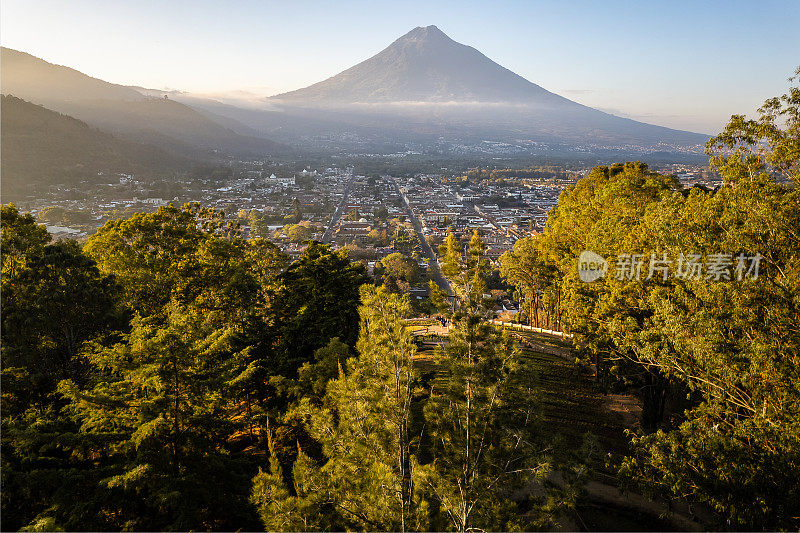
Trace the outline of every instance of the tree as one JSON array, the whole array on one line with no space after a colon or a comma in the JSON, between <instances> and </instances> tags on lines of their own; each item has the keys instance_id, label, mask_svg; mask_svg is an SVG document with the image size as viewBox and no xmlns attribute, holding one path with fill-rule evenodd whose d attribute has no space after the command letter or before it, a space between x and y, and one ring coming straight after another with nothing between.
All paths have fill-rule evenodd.
<instances>
[{"instance_id":1,"label":"tree","mask_svg":"<svg viewBox=\"0 0 800 533\"><path fill-rule=\"evenodd\" d=\"M486 249L486 245L480 236L477 230L474 230L467 247L467 254L466 269L464 273L465 287L465 293L469 295L475 302L482 301L486 290L485 278L488 270L488 262L485 258Z\"/></svg>"},{"instance_id":2,"label":"tree","mask_svg":"<svg viewBox=\"0 0 800 533\"><path fill-rule=\"evenodd\" d=\"M95 260L103 273L113 274L126 290L126 299L134 309L144 315L158 313L175 296L188 302L189 294L180 295L196 268L197 250L222 223L222 214L188 204L179 209L173 206L161 207L154 213L145 214L139 213L128 219L109 221L89 238L84 251Z\"/></svg>"},{"instance_id":3,"label":"tree","mask_svg":"<svg viewBox=\"0 0 800 533\"><path fill-rule=\"evenodd\" d=\"M456 278L462 273L461 263L462 259L462 255L460 250L460 246L457 239L453 233L449 232L445 242L439 246L439 255L441 258L441 271L448 279L455 282Z\"/></svg>"},{"instance_id":4,"label":"tree","mask_svg":"<svg viewBox=\"0 0 800 533\"><path fill-rule=\"evenodd\" d=\"M354 347L358 333L358 317L359 287L368 280L363 265L359 263L351 263L343 251L332 251L326 246L312 241L295 262L276 278L276 288L270 292L272 322L277 330L277 353L290 374L296 371L303 363L312 361L314 352L327 344L334 337L338 337L349 346Z\"/></svg>"},{"instance_id":5,"label":"tree","mask_svg":"<svg viewBox=\"0 0 800 533\"><path fill-rule=\"evenodd\" d=\"M351 355L350 347L337 337L333 337L326 346L318 349L314 352L314 361L305 363L301 367L298 372L298 379L302 388L302 393L298 394L299 399L304 397L321 400L324 396L329 381L337 377Z\"/></svg>"},{"instance_id":6,"label":"tree","mask_svg":"<svg viewBox=\"0 0 800 533\"><path fill-rule=\"evenodd\" d=\"M454 315L448 346L439 356L442 375L425 407L425 419L430 427L433 462L425 469L424 484L427 491L439 505L449 527L457 531L492 528L511 529L524 526L518 522L521 516L512 496L535 480L541 480L548 470L544 444L537 431L533 376L511 341L474 315L459 314Z\"/></svg>"},{"instance_id":7,"label":"tree","mask_svg":"<svg viewBox=\"0 0 800 533\"><path fill-rule=\"evenodd\" d=\"M715 283L702 279L678 280L671 289L653 290L647 301L654 311L650 328L669 342L653 344L648 330L637 339L628 338L642 364L654 365L684 382L696 400L678 427L634 439L637 453L626 461L621 472L631 481L658 494L679 495L708 505L718 513L721 527L751 529L797 529L800 524L797 511L800 497L797 469L800 458L800 358L799 302L800 278L796 266L800 248L797 230L800 225L800 198L797 187L783 186L776 178L797 182L800 159L800 88L794 86L782 97L768 100L755 121L735 114L722 133L707 143L712 165L722 174L725 184L716 191L693 190L684 198L676 198L651 214L648 222L669 246L694 249L704 254L726 251L735 256L761 257L758 277L738 276L733 262L731 281Z\"/></svg>"},{"instance_id":8,"label":"tree","mask_svg":"<svg viewBox=\"0 0 800 533\"><path fill-rule=\"evenodd\" d=\"M299 243L307 241L313 236L314 230L309 221L304 221L297 224L286 225L283 230L290 242Z\"/></svg>"},{"instance_id":9,"label":"tree","mask_svg":"<svg viewBox=\"0 0 800 533\"><path fill-rule=\"evenodd\" d=\"M82 254L74 242L49 243L47 232L28 214L21 217L13 206L2 206L2 342L2 492L3 526L15 530L32 523L53 529L61 526L50 517L38 516L58 501L57 495L63 482L73 489L80 484L80 477L72 474L64 447L70 445L75 428L63 413L64 401L55 392L56 384L67 377L85 383L91 370L83 355L85 345L99 340L125 326L126 317L120 298L120 289L113 278L101 275L93 261Z\"/></svg>"},{"instance_id":10,"label":"tree","mask_svg":"<svg viewBox=\"0 0 800 533\"><path fill-rule=\"evenodd\" d=\"M31 376L37 376L41 393L48 394L60 379L84 380L85 365L79 357L83 343L107 332L124 327L126 316L120 301L121 289L112 277L102 276L91 259L83 255L75 243L64 242L45 246L38 257L29 259L25 267L15 275L12 282L3 285L3 359L5 368L24 367Z\"/></svg>"},{"instance_id":11,"label":"tree","mask_svg":"<svg viewBox=\"0 0 800 533\"><path fill-rule=\"evenodd\" d=\"M476 231L470 239L465 257L458 252L457 242L452 232L440 248L444 272L461 297L460 306L450 316L453 325L446 347L436 354L441 377L434 386L424 410L433 443L433 462L425 467L425 485L429 494L438 503L448 525L458 531L499 526L505 529L519 527L519 514L510 494L544 475L547 470L543 444L537 434L533 376L513 342L484 320L488 313L483 296L485 288L483 278L486 272L485 245ZM432 297L443 303L441 295L433 293Z\"/></svg>"},{"instance_id":12,"label":"tree","mask_svg":"<svg viewBox=\"0 0 800 533\"><path fill-rule=\"evenodd\" d=\"M394 252L381 260L382 269L380 273L382 283L396 292L406 292L410 285L416 283L418 274L418 265L413 259L409 258L398 252Z\"/></svg>"},{"instance_id":13,"label":"tree","mask_svg":"<svg viewBox=\"0 0 800 533\"><path fill-rule=\"evenodd\" d=\"M614 258L627 254L640 254L641 258L663 251L643 222L649 209L657 210L663 202L682 196L676 178L651 172L642 162L595 167L589 175L563 193L548 219L544 233L539 238L540 255L546 264L557 270L557 295L563 306L566 324L574 335L574 344L583 358L594 365L597 381L606 390L627 386L636 386L643 401L643 424L648 431L654 431L661 422L670 383L656 367L638 364L635 348L623 339L639 334L648 327L648 320L652 313L646 296L654 285L671 282L657 279L646 280L647 272L630 278L619 276L613 268ZM585 283L578 277L576 267L580 254L587 249L609 259L613 266L607 275L591 283Z\"/></svg>"},{"instance_id":14,"label":"tree","mask_svg":"<svg viewBox=\"0 0 800 533\"><path fill-rule=\"evenodd\" d=\"M255 210L251 210L247 217L247 222L250 228L250 233L251 237L266 238L269 236L269 229L267 217Z\"/></svg>"},{"instance_id":15,"label":"tree","mask_svg":"<svg viewBox=\"0 0 800 533\"><path fill-rule=\"evenodd\" d=\"M420 529L425 527L427 508L416 487L417 477L412 449L416 441L412 427L412 399L420 378L412 362L416 349L409 331L404 328L402 321L410 312L409 301L382 288L366 285L362 288L361 331L358 342L359 357L348 359L345 370L339 366L339 377L329 382L322 406L315 406L306 399L299 404L310 435L321 444L324 462L319 468L301 451L291 471L295 495L285 487L280 466L273 453L269 472L260 472L254 480L252 499L259 509L265 527L287 529L348 528L392 530Z\"/></svg>"},{"instance_id":16,"label":"tree","mask_svg":"<svg viewBox=\"0 0 800 533\"><path fill-rule=\"evenodd\" d=\"M343 519L334 506L326 479L320 476L318 467L308 455L299 450L291 469L292 491L286 484L286 478L270 437L269 445L270 455L268 471L260 470L254 478L250 501L256 507L264 529L268 531L328 531L342 529Z\"/></svg>"},{"instance_id":17,"label":"tree","mask_svg":"<svg viewBox=\"0 0 800 533\"><path fill-rule=\"evenodd\" d=\"M388 243L388 241L385 229L380 231L376 228L372 228L367 235L367 237L371 243L375 246L386 246Z\"/></svg>"},{"instance_id":18,"label":"tree","mask_svg":"<svg viewBox=\"0 0 800 533\"><path fill-rule=\"evenodd\" d=\"M84 458L98 457L108 473L95 489L103 494L97 529L120 527L144 530L214 528L234 529L248 523L247 492L241 490L249 471L247 459L226 450L226 442L234 427L227 414L230 389L225 385L233 375L236 347L235 327L223 326L220 330L203 318L203 313L172 301L165 323L156 317L134 319L132 330L124 342L88 355L94 365L102 370L90 387L81 387L70 379L59 384L59 392L71 401L69 408L81 428L82 446L73 452Z\"/></svg>"},{"instance_id":19,"label":"tree","mask_svg":"<svg viewBox=\"0 0 800 533\"><path fill-rule=\"evenodd\" d=\"M486 246L476 229L468 242L464 255L461 251L459 241L451 231L443 243L439 247L439 252L441 264L441 271L451 284L458 297L467 301L468 305L477 311L481 305L486 288L485 278L488 272L488 261L484 258Z\"/></svg>"},{"instance_id":20,"label":"tree","mask_svg":"<svg viewBox=\"0 0 800 533\"><path fill-rule=\"evenodd\" d=\"M74 241L48 244L49 236L42 226L37 225L30 215L20 216L13 205L3 206L2 247L3 253L2 306L2 350L5 396L7 401L17 393L29 403L51 402L49 396L58 381L68 377L81 381L87 369L79 354L84 343L124 326L127 318L121 299L121 289L112 277L102 275L92 260L84 255ZM18 413L9 403L4 403L6 412ZM26 382L23 389L16 388Z\"/></svg>"},{"instance_id":21,"label":"tree","mask_svg":"<svg viewBox=\"0 0 800 533\"><path fill-rule=\"evenodd\" d=\"M374 216L376 220L380 221L385 222L388 217L389 213L387 207L383 205L379 206L374 212Z\"/></svg>"},{"instance_id":22,"label":"tree","mask_svg":"<svg viewBox=\"0 0 800 533\"><path fill-rule=\"evenodd\" d=\"M302 216L301 205L297 197L295 197L292 202L292 212L293 222L298 223L302 220Z\"/></svg>"},{"instance_id":23,"label":"tree","mask_svg":"<svg viewBox=\"0 0 800 533\"><path fill-rule=\"evenodd\" d=\"M2 273L3 281L8 281L13 279L21 267L24 267L28 260L38 256L44 247L51 239L45 227L36 223L35 219L29 212L21 216L14 204L5 204L1 205L0 219L2 223L2 241L0 245L2 252Z\"/></svg>"},{"instance_id":24,"label":"tree","mask_svg":"<svg viewBox=\"0 0 800 533\"><path fill-rule=\"evenodd\" d=\"M527 314L530 325L540 327L539 309L543 306L547 317L547 326L550 326L552 314L555 327L560 327L559 312L560 286L556 281L558 272L554 266L546 261L546 257L540 249L542 241L536 237L525 237L514 243L513 250L504 253L500 258L500 272L506 280L517 288L518 299L523 305L527 303ZM545 303L552 304L546 307Z\"/></svg>"},{"instance_id":25,"label":"tree","mask_svg":"<svg viewBox=\"0 0 800 533\"><path fill-rule=\"evenodd\" d=\"M398 227L392 240L392 247L404 254L410 255L414 247L417 243L417 237L412 233L400 227Z\"/></svg>"},{"instance_id":26,"label":"tree","mask_svg":"<svg viewBox=\"0 0 800 533\"><path fill-rule=\"evenodd\" d=\"M744 115L733 115L723 131L708 142L706 148L712 166L718 168L728 182L758 175L766 171L792 181L796 184L800 181L800 146L800 85L800 66L789 80L794 83L784 95L768 99L759 110L760 116L755 120L747 120Z\"/></svg>"},{"instance_id":27,"label":"tree","mask_svg":"<svg viewBox=\"0 0 800 533\"><path fill-rule=\"evenodd\" d=\"M18 342L7 342L6 335L22 328L37 328L20 334L28 343L40 353L16 358L20 365L8 388L4 366L3 455L14 466L3 470L4 486L20 487L20 499L3 501L5 516L21 526L49 522L71 529L168 529L253 527L258 521L247 500L248 482L254 472L254 459L236 451L246 428L255 444L252 426L271 397L266 383L275 371L274 342L267 321L272 284L287 262L275 245L261 240L245 241L213 212L190 206L183 210L172 208L108 225L93 244L106 269L120 277L104 276L74 244L47 245L16 274L13 289L2 294L14 297L14 305L4 306L3 358ZM9 389L25 390L25 374L37 371L37 364L49 372L50 389L40 388L36 404L29 401L13 413L6 411ZM127 295L138 308L130 329L113 321L119 314L119 294ZM169 299L146 291L154 279ZM107 241L119 253L111 255L100 244ZM113 281L120 278L127 284L122 292ZM232 414L243 411L252 416L238 417ZM6 312L17 305L21 312ZM52 385L62 379L55 393Z\"/></svg>"}]
</instances>

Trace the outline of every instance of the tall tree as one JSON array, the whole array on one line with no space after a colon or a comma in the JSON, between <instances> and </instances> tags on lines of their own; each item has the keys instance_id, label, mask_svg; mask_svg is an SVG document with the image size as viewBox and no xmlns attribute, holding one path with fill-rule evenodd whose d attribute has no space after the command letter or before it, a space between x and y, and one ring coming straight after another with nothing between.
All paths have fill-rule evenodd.
<instances>
[{"instance_id":1,"label":"tall tree","mask_svg":"<svg viewBox=\"0 0 800 533\"><path fill-rule=\"evenodd\" d=\"M28 261L17 278L28 282L15 284L15 303L35 306L38 321L16 320L25 327L35 326L44 332L38 336L25 332L25 339L49 338L45 346L62 354L76 353L66 369L50 364L53 385L61 378L58 392L49 396L49 411L29 409L15 421L4 418L4 439L12 435L11 446L24 468L15 475L31 502L20 518L21 524L48 521L72 529L250 528L257 524L255 512L247 500L248 484L256 464L251 457L238 451L249 428L250 444L256 444L251 425L270 407L269 377L275 373L274 342L268 322L272 284L285 265L285 258L274 245L259 240L246 242L214 212L187 205L182 211L171 207L106 226L91 244L105 271L116 277L105 276L72 244L45 245L39 259ZM130 329L107 334L119 303L111 297L120 293L113 279L123 280L125 294L136 312ZM36 369L36 357L21 367L28 372ZM108 255L103 241L119 253Z\"/></svg>"},{"instance_id":2,"label":"tall tree","mask_svg":"<svg viewBox=\"0 0 800 533\"><path fill-rule=\"evenodd\" d=\"M766 101L757 120L734 115L722 133L707 143L712 165L721 173L725 183L716 191L692 190L685 199L677 198L652 213L649 222L666 247L695 250L706 257L721 251L728 254L727 279L715 283L706 277L679 279L671 289L652 290L648 303L653 309L652 326L666 342L653 343L651 334L630 340L643 364L654 365L684 382L697 400L686 413L686 419L676 428L635 439L638 451L622 468L631 480L659 494L677 495L707 504L719 514L719 527L753 529L798 529L798 519L800 446L800 276L797 266L800 255L800 196L797 188L800 166L800 90L797 76L787 95Z\"/></svg>"},{"instance_id":3,"label":"tall tree","mask_svg":"<svg viewBox=\"0 0 800 533\"><path fill-rule=\"evenodd\" d=\"M116 329L125 327L127 317L120 298L121 292L113 278L100 273L92 260L84 255L74 242L50 243L46 230L28 214L21 216L13 206L2 206L2 242L3 264L2 287L2 434L3 488L2 497L3 527L17 529L42 520L41 527L57 528L61 525L48 515L48 510L67 501L60 498L66 492L65 486L80 487L86 475L73 469L68 451L72 445L76 428L64 411L65 401L55 391L58 381L69 378L85 384L93 371L85 356L86 346L112 336Z\"/></svg>"},{"instance_id":4,"label":"tall tree","mask_svg":"<svg viewBox=\"0 0 800 533\"><path fill-rule=\"evenodd\" d=\"M524 312L528 318L529 325L540 327L539 308L545 311L547 327L560 327L560 285L557 281L558 271L541 249L542 240L536 236L523 238L514 243L513 249L506 252L500 257L500 272L507 281L516 287L519 300L528 309Z\"/></svg>"},{"instance_id":5,"label":"tall tree","mask_svg":"<svg viewBox=\"0 0 800 533\"><path fill-rule=\"evenodd\" d=\"M655 367L639 364L633 346L623 340L647 329L652 310L647 303L647 295L653 286L672 282L649 277L645 257L663 251L643 223L649 209L657 210L664 200L682 197L676 178L652 172L645 164L637 162L594 168L589 175L564 192L550 215L544 232L539 238L539 246L545 262L556 268L559 294L563 296L565 320L575 339L575 345L582 357L594 366L597 381L607 390L623 386L636 386L644 403L643 422L648 431L656 429L661 421L669 384L664 375ZM609 259L611 265L605 276L591 283L584 283L577 275L578 258L583 251L591 251ZM626 271L616 268L615 259L630 258Z\"/></svg>"},{"instance_id":6,"label":"tall tree","mask_svg":"<svg viewBox=\"0 0 800 533\"><path fill-rule=\"evenodd\" d=\"M362 288L361 329L357 347L359 355L347 361L346 369L341 367L339 377L329 382L322 406L317 406L305 399L300 406L310 435L321 444L325 464L317 468L302 451L293 467L294 495L284 484L279 464L273 458L269 471L256 475L252 498L258 507L266 528L314 529L319 527L397 530L425 529L427 510L417 487L416 462L412 452L418 438L414 433L411 406L420 377L412 362L417 348L402 321L411 311L407 298L391 294L385 288L366 285Z\"/></svg>"},{"instance_id":7,"label":"tall tree","mask_svg":"<svg viewBox=\"0 0 800 533\"><path fill-rule=\"evenodd\" d=\"M483 296L484 254L485 246L476 232L471 239L464 259L456 250L456 241L451 233L442 248L443 270L462 296L458 310L451 314L452 326L446 347L437 353L438 375L424 409L425 419L430 428L433 462L425 467L425 488L440 508L445 521L441 526L463 531L478 528L512 528L522 526L516 521L521 517L511 495L544 475L547 469L541 439L537 436L533 376L513 342L484 320L488 315Z\"/></svg>"},{"instance_id":8,"label":"tall tree","mask_svg":"<svg viewBox=\"0 0 800 533\"><path fill-rule=\"evenodd\" d=\"M84 255L75 243L62 242L45 246L35 258L29 257L24 268L20 269L3 288L3 354L5 367L23 366L31 373L49 380L49 386L41 383L44 394L51 391L60 379L70 378L76 381L83 381L86 368L79 356L83 343L99 335L124 327L126 316L120 300L121 289L112 277L101 275L93 261Z\"/></svg>"},{"instance_id":9,"label":"tall tree","mask_svg":"<svg viewBox=\"0 0 800 533\"><path fill-rule=\"evenodd\" d=\"M203 312L172 302L165 321L159 317L135 318L132 330L125 342L89 355L100 372L91 387L80 387L70 379L60 383L59 392L71 400L69 409L79 423L83 442L80 453L84 458L99 457L110 473L95 490L118 495L115 499L106 498L98 512L108 520L100 528L119 527L137 529L231 529L253 526L246 493L241 488L248 476L248 459L230 452L226 442L236 427L228 417L230 390L225 384L233 374L231 353L235 351L235 327L216 328L203 318Z\"/></svg>"}]
</instances>

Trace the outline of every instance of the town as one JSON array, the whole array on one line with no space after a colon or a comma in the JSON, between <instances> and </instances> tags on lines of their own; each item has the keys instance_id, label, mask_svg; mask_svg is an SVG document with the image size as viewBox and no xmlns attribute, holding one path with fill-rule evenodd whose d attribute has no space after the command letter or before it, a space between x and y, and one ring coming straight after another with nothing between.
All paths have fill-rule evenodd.
<instances>
[{"instance_id":1,"label":"town","mask_svg":"<svg viewBox=\"0 0 800 533\"><path fill-rule=\"evenodd\" d=\"M587 174L590 168L573 170L555 169L551 171L475 170L461 172L444 169L439 173L419 173L393 176L386 174L359 174L353 166L319 166L281 163L264 160L231 160L226 167L199 170L169 181L144 180L130 174L101 175L91 186L51 187L49 192L19 206L33 213L55 239L74 239L82 243L107 221L154 210L163 205L196 202L219 211L246 238L262 238L274 242L291 258L298 258L310 241L321 241L335 250L345 249L351 261L363 262L369 275L412 297L420 312L433 311L428 300L429 281L435 281L446 292L450 290L439 270L438 248L451 232L464 244L476 231L487 245L485 257L496 271L499 258L520 239L543 231L550 209L555 206L562 191ZM657 170L678 177L685 186L715 187L716 176L700 166L673 163ZM519 305L497 275L498 282L488 288L497 315L512 320Z\"/></svg>"}]
</instances>

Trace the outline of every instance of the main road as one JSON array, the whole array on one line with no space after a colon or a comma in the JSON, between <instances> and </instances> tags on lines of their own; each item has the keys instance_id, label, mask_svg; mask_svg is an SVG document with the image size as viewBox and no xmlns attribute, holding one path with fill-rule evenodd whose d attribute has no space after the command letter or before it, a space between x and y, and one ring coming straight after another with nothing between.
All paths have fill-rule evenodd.
<instances>
[{"instance_id":1,"label":"main road","mask_svg":"<svg viewBox=\"0 0 800 533\"><path fill-rule=\"evenodd\" d=\"M422 229L422 223L411 207L405 194L401 192L396 180L391 176L386 176L391 179L399 196L401 197L404 203L408 217L411 221L420 242L424 254L429 260L429 269L431 276L438 286L442 290L451 298L455 298L456 296L448 281L442 273L439 267L438 257L433 251L426 239Z\"/></svg>"},{"instance_id":2,"label":"main road","mask_svg":"<svg viewBox=\"0 0 800 533\"><path fill-rule=\"evenodd\" d=\"M329 243L332 237L333 230L336 224L341 217L346 206L346 204L352 185L355 180L355 177L351 171L350 177L345 187L342 198L334 213L331 218L330 222L321 239L323 243Z\"/></svg>"}]
</instances>

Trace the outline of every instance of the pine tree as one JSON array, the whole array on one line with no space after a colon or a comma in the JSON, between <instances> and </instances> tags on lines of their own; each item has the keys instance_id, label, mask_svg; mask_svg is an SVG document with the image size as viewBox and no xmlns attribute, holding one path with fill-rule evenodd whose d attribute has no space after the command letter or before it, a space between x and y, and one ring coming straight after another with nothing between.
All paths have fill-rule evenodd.
<instances>
[{"instance_id":1,"label":"pine tree","mask_svg":"<svg viewBox=\"0 0 800 533\"><path fill-rule=\"evenodd\" d=\"M454 234L450 232L442 245L439 246L439 254L441 258L441 270L445 277L454 282L461 273L461 266L462 258L458 241Z\"/></svg>"},{"instance_id":2,"label":"pine tree","mask_svg":"<svg viewBox=\"0 0 800 533\"><path fill-rule=\"evenodd\" d=\"M341 368L339 377L330 381L321 408L304 399L300 405L309 434L321 444L324 462L321 467L316 466L301 452L293 468L294 496L277 486L276 467L255 477L253 497L258 503L263 517L278 509L284 516L265 519L264 526L268 527L276 521L306 528L305 513L310 512L335 528L409 530L425 528L426 508L417 489L416 461L411 451L416 441L411 406L419 378L413 362L416 347L402 321L410 311L408 299L389 293L385 288L366 285L362 288L361 331L357 347L359 355L347 361L346 368ZM312 500L317 508L304 511Z\"/></svg>"},{"instance_id":3,"label":"pine tree","mask_svg":"<svg viewBox=\"0 0 800 533\"><path fill-rule=\"evenodd\" d=\"M513 342L484 320L488 314L484 300L486 263L484 259L485 245L476 231L470 240L465 260L455 252L455 238L451 233L442 248L446 273L462 296L458 310L451 314L452 328L445 348L437 353L438 375L424 409L425 418L431 434L433 462L425 467L425 489L438 504L446 525L459 532L475 528L513 528L520 517L511 496L514 491L543 476L547 470L542 443L535 430L536 424L533 376Z\"/></svg>"},{"instance_id":4,"label":"pine tree","mask_svg":"<svg viewBox=\"0 0 800 533\"><path fill-rule=\"evenodd\" d=\"M250 422L237 415L252 400L260 401L258 381L270 377L269 338L265 338L266 284L280 271L280 264L268 265L271 259L280 260L274 249L259 242L252 246L224 228L221 221L200 208L168 209L108 225L95 243L106 241L117 251L117 255L99 254L102 268L127 284L124 291L137 312L129 328L101 338L76 337L81 343L74 351L86 373L63 372L55 401L56 415L17 438L15 445L41 463L53 456L59 457L59 468L33 470L30 475L61 480L48 492L41 491L40 500L51 504L35 511L33 522L53 516L57 524L73 529L169 529L253 527L258 520L247 499L247 481L253 476L253 459L234 451L233 443ZM66 263L61 254L58 261L49 261L43 285L58 313L53 313L54 324L70 323L77 332L106 327L107 318L85 318L101 302L102 290L89 290L94 284L102 288L104 279L88 258ZM166 293L150 299L153 282ZM152 251L152 258L136 262L143 249ZM88 276L77 268L86 263ZM72 311L68 302L80 304Z\"/></svg>"},{"instance_id":5,"label":"pine tree","mask_svg":"<svg viewBox=\"0 0 800 533\"><path fill-rule=\"evenodd\" d=\"M240 491L241 475L247 475L246 462L225 452L226 442L234 428L227 415L228 395L225 384L231 375L232 331L211 329L198 312L174 302L169 306L166 322L154 317L134 319L131 332L124 343L92 353L89 358L101 372L90 389L80 388L72 381L62 381L59 391L72 401L69 408L80 425L80 433L94 437L95 445L84 448L84 453L104 455L117 471L101 483L108 489L120 492L124 496L106 512L115 514L121 527L137 529L178 529L238 527L247 522L246 495Z\"/></svg>"}]
</instances>

